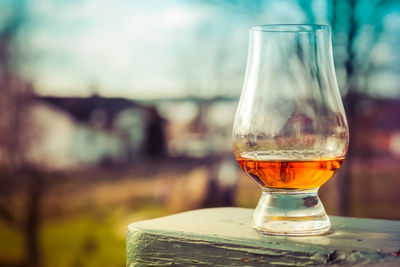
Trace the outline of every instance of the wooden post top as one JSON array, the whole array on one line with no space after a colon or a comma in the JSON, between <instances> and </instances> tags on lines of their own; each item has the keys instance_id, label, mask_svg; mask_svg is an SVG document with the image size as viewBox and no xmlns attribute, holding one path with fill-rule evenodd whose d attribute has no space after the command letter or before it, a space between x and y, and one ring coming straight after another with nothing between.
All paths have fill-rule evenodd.
<instances>
[{"instance_id":1,"label":"wooden post top","mask_svg":"<svg viewBox=\"0 0 400 267\"><path fill-rule=\"evenodd\" d=\"M331 216L332 229L325 235L305 237L296 237L274 236L260 234L251 227L250 220L253 213L253 209L233 208L213 208L186 212L160 218L129 224L127 231L127 266L156 266L175 265L193 266L197 265L222 266L261 266L266 264L271 266L340 265L377 266L400 266L400 221L394 221L371 219L348 218Z\"/></svg>"}]
</instances>

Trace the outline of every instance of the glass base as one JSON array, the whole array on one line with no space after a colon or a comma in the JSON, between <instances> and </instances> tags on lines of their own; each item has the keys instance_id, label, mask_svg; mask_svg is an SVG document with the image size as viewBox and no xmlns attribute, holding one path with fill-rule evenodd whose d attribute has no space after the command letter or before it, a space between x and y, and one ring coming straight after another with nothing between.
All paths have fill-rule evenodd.
<instances>
[{"instance_id":1,"label":"glass base","mask_svg":"<svg viewBox=\"0 0 400 267\"><path fill-rule=\"evenodd\" d=\"M330 221L318 196L318 189L300 190L268 189L264 188L262 194L261 198L254 212L252 220L252 225L255 229L264 234L301 236L310 235L318 235L327 232L330 228Z\"/></svg>"}]
</instances>

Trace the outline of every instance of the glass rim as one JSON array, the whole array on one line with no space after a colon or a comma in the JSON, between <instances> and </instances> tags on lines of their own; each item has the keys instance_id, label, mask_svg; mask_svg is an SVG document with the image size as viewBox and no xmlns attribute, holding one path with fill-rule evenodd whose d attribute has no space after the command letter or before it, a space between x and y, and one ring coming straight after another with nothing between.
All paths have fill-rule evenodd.
<instances>
[{"instance_id":1,"label":"glass rim","mask_svg":"<svg viewBox=\"0 0 400 267\"><path fill-rule=\"evenodd\" d=\"M319 24L268 24L264 25L259 25L251 28L250 30L254 32L254 31L267 32L277 32L282 33L286 32L290 33L309 32L313 32L321 30L328 30L331 28L327 25Z\"/></svg>"}]
</instances>

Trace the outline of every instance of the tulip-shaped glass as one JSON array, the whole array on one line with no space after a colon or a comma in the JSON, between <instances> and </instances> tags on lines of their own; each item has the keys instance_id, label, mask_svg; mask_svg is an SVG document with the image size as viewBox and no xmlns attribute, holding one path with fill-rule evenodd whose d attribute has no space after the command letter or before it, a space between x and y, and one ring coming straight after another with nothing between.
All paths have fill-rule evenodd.
<instances>
[{"instance_id":1,"label":"tulip-shaped glass","mask_svg":"<svg viewBox=\"0 0 400 267\"><path fill-rule=\"evenodd\" d=\"M322 234L330 229L330 221L318 196L318 189L333 176L340 167L346 155L349 139L348 126L336 79L332 53L330 27L322 25L265 25L251 28L246 74L244 84L236 114L233 129L233 143L235 156L240 166L246 174L259 184L262 190L262 195L253 215L252 224L254 228L263 233L282 235L309 235Z\"/></svg>"}]
</instances>

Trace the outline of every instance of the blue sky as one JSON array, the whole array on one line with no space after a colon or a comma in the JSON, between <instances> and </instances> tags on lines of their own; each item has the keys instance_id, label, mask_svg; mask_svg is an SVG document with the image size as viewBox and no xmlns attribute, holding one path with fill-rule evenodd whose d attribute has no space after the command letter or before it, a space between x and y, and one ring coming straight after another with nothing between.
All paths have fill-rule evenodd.
<instances>
[{"instance_id":1,"label":"blue sky","mask_svg":"<svg viewBox=\"0 0 400 267\"><path fill-rule=\"evenodd\" d=\"M19 38L22 54L20 68L24 76L33 82L38 93L45 95L86 96L95 93L107 96L120 96L134 98L177 97L189 95L208 96L223 94L238 95L241 89L245 68L247 53L248 29L253 25L275 23L306 23L306 16L294 1L262 1L258 4L254 1L206 1L172 0L168 1L156 0L141 1L115 0L81 0L67 1L33 0L28 2L27 10L28 20L20 34ZM398 85L400 81L398 74L379 74L374 81L381 94L391 96L400 95ZM377 60L390 61L395 40L387 41L373 52ZM326 6L324 1L313 1L317 23L326 23ZM386 24L390 26L392 34L383 38L400 35L398 27L393 29L393 24L399 22L400 14L393 11Z\"/></svg>"}]
</instances>

